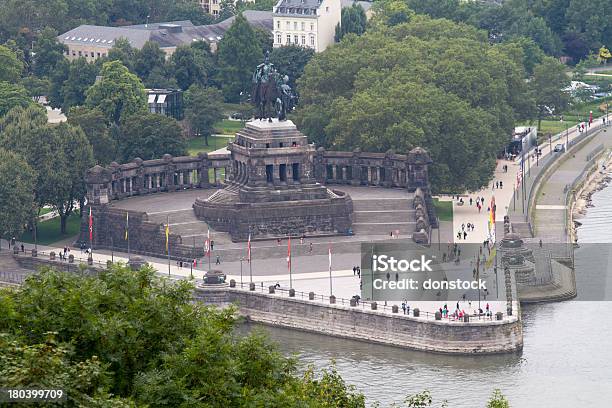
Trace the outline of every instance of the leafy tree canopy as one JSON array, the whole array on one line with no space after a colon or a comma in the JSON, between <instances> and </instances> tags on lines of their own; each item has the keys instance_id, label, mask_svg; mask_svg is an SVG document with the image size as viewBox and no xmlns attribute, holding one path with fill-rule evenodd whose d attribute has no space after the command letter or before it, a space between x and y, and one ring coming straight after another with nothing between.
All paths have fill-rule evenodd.
<instances>
[{"instance_id":1,"label":"leafy tree canopy","mask_svg":"<svg viewBox=\"0 0 612 408\"><path fill-rule=\"evenodd\" d=\"M261 61L263 57L262 46L256 35L255 31L248 22L245 17L239 14L218 45L217 57L218 63L218 79L222 86L222 90L226 101L235 102L239 100L241 92L250 92L252 71Z\"/></svg>"},{"instance_id":2,"label":"leafy tree canopy","mask_svg":"<svg viewBox=\"0 0 612 408\"><path fill-rule=\"evenodd\" d=\"M350 36L328 51L316 55L305 68L305 72L298 82L301 100L296 116L297 125L317 143L330 148L349 149L359 147L365 150L383 152L389 149L404 153L418 145L429 150L434 161L431 175L434 188L439 191L477 190L492 177L496 156L508 140L517 117L532 114L522 64L522 51L518 46L490 45L484 33L466 25L414 15L409 22L390 26L379 21L361 37Z\"/></svg>"},{"instance_id":3,"label":"leafy tree canopy","mask_svg":"<svg viewBox=\"0 0 612 408\"><path fill-rule=\"evenodd\" d=\"M111 61L104 63L100 72L101 79L92 85L86 92L86 105L90 107L97 107L103 112L109 122L119 123L122 117L126 117L146 110L146 95L143 84L137 76L133 74L119 61Z\"/></svg>"},{"instance_id":4,"label":"leafy tree canopy","mask_svg":"<svg viewBox=\"0 0 612 408\"><path fill-rule=\"evenodd\" d=\"M341 15L341 20L340 24L336 26L335 33L335 41L338 42L348 33L353 33L359 35L363 34L365 31L367 22L367 18L364 9L358 4L354 4L351 6L342 8Z\"/></svg>"},{"instance_id":5,"label":"leafy tree canopy","mask_svg":"<svg viewBox=\"0 0 612 408\"><path fill-rule=\"evenodd\" d=\"M21 155L0 148L0 237L6 239L20 236L24 229L24 225L32 220L34 205L34 193L35 173Z\"/></svg>"},{"instance_id":6,"label":"leafy tree canopy","mask_svg":"<svg viewBox=\"0 0 612 408\"><path fill-rule=\"evenodd\" d=\"M301 408L306 407L365 408L364 397L346 384L334 369L316 373L311 368L299 375L295 360L283 356L274 344L258 331L238 337L235 332L237 322L234 308L221 310L192 303L192 285L185 281L171 282L158 277L149 266L135 272L122 265L114 265L97 276L83 277L47 269L27 280L20 290L0 290L0 383L15 387L25 387L32 384L60 386L68 391L70 406L107 407L147 406L151 407L184 406L200 406L203 400L210 407L250 407L259 406Z\"/></svg>"},{"instance_id":7,"label":"leafy tree canopy","mask_svg":"<svg viewBox=\"0 0 612 408\"><path fill-rule=\"evenodd\" d=\"M23 69L23 64L14 51L4 46L0 45L0 81L3 81L13 83L17 82L20 77L21 73Z\"/></svg>"},{"instance_id":8,"label":"leafy tree canopy","mask_svg":"<svg viewBox=\"0 0 612 408\"><path fill-rule=\"evenodd\" d=\"M176 156L185 155L185 141L180 127L175 119L159 114L145 112L123 118L120 128L120 138L117 142L120 158L124 161L129 161L137 157L146 160L162 157L166 153Z\"/></svg>"},{"instance_id":9,"label":"leafy tree canopy","mask_svg":"<svg viewBox=\"0 0 612 408\"><path fill-rule=\"evenodd\" d=\"M205 138L205 144L208 145L208 138L212 133L214 124L223 118L223 110L222 108L223 96L221 92L215 88L203 88L197 85L192 85L185 95L185 102L186 106L185 115L186 119L194 133Z\"/></svg>"}]
</instances>

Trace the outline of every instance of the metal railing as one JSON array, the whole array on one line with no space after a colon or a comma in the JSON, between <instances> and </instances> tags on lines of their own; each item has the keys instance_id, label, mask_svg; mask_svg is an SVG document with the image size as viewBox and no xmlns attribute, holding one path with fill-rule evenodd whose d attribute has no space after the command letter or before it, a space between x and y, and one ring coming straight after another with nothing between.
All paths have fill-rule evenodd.
<instances>
[{"instance_id":1,"label":"metal railing","mask_svg":"<svg viewBox=\"0 0 612 408\"><path fill-rule=\"evenodd\" d=\"M407 308L406 314L401 307L397 306L397 312L394 312L394 305L387 305L372 301L359 299L349 299L335 296L335 303L330 303L330 295L324 295L294 290L295 296L289 296L290 289L281 287L274 287L274 293L270 293L269 286L264 286L262 281L259 285L255 284L254 291L272 295L279 295L282 297L293 298L321 303L331 307L338 306L350 307L352 309L368 310L375 313L390 314L404 317L410 319L439 321L453 323L462 323L492 321L496 320L495 313L491 312L489 316L484 313L465 314L470 318L467 322L450 312L441 315L440 319L436 319L436 312L421 311L418 307L417 317L413 315L415 308ZM250 283L242 282L244 283L236 282L236 288L250 292ZM504 313L501 321L509 321L513 320ZM354 301L354 307L350 302ZM371 307L375 304L375 310Z\"/></svg>"}]
</instances>

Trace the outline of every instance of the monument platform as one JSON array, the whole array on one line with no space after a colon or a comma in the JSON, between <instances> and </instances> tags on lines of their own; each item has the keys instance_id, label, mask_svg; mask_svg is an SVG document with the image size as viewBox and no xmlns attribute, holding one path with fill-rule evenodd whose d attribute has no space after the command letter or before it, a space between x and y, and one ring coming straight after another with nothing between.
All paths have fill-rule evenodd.
<instances>
[{"instance_id":1,"label":"monument platform","mask_svg":"<svg viewBox=\"0 0 612 408\"><path fill-rule=\"evenodd\" d=\"M226 186L208 197L196 199L193 208L197 218L203 220L217 231L229 232L233 241L243 241L249 238L255 239L285 237L289 235L300 236L344 235L351 234L353 206L349 195L340 191L332 191L315 180L313 168L315 148L291 121L257 120L247 123L244 129L237 133L235 141L229 144L230 160L230 173L226 177Z\"/></svg>"}]
</instances>

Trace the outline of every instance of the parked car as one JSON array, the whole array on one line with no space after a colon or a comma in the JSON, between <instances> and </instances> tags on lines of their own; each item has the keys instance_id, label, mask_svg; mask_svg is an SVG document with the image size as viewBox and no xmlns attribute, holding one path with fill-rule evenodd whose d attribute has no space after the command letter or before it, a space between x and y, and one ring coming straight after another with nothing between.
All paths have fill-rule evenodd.
<instances>
[{"instance_id":1,"label":"parked car","mask_svg":"<svg viewBox=\"0 0 612 408\"><path fill-rule=\"evenodd\" d=\"M557 144L554 149L554 152L563 152L564 150L564 145L562 144Z\"/></svg>"}]
</instances>

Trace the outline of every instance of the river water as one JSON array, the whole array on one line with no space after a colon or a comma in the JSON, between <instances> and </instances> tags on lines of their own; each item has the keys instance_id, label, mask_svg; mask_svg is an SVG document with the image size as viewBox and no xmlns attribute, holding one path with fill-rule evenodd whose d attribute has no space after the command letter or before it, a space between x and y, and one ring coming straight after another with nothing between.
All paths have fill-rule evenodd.
<instances>
[{"instance_id":1,"label":"river water","mask_svg":"<svg viewBox=\"0 0 612 408\"><path fill-rule=\"evenodd\" d=\"M332 360L347 383L352 384L367 397L368 405L378 400L384 408L395 402L402 402L405 396L427 389L434 395L434 406L439 406L442 400L448 400L449 408L471 408L484 407L494 388L500 388L508 398L512 408L587 408L612 407L612 302L593 299L612 299L612 243L612 234L612 186L592 195L594 207L589 209L578 231L581 247L576 250L575 257L578 297L572 301L526 306L521 309L524 326L524 348L521 353L489 356L453 356L432 354L275 328L265 328L287 354L297 354L302 362L320 368L328 368Z\"/></svg>"}]
</instances>

